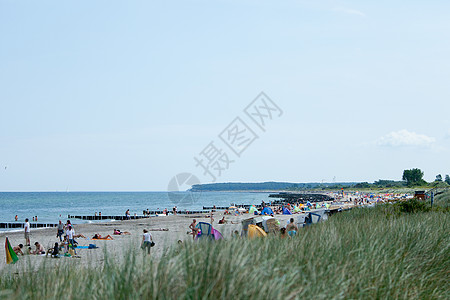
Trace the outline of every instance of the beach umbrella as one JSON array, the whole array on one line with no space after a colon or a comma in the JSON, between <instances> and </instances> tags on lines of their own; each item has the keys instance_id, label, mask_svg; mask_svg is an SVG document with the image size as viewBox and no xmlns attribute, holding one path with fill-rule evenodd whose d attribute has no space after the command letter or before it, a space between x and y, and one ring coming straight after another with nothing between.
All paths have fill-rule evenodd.
<instances>
[{"instance_id":1,"label":"beach umbrella","mask_svg":"<svg viewBox=\"0 0 450 300\"><path fill-rule=\"evenodd\" d=\"M9 264L14 263L18 261L18 258L11 245L10 245L8 237L7 236L5 241L6 259L6 263Z\"/></svg>"},{"instance_id":2,"label":"beach umbrella","mask_svg":"<svg viewBox=\"0 0 450 300\"><path fill-rule=\"evenodd\" d=\"M235 206L230 206L229 209L237 209L237 207Z\"/></svg>"}]
</instances>

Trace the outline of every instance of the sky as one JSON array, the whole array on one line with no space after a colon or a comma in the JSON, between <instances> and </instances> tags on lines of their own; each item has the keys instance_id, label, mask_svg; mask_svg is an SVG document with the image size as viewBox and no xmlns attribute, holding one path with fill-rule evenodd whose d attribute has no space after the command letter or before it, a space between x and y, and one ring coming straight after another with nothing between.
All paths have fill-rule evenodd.
<instances>
[{"instance_id":1,"label":"sky","mask_svg":"<svg viewBox=\"0 0 450 300\"><path fill-rule=\"evenodd\" d=\"M401 180L403 169L420 168L425 172L425 180L432 181L437 174L450 174L450 22L448 1L275 1L263 0L105 1L24 1L0 0L0 191L165 191L174 176L180 185L186 180L180 173L192 174L193 182L257 182L268 181L313 182L374 181L380 179ZM240 147L237 155L232 149L238 142ZM245 113L258 108L259 115ZM258 127L258 121L264 120L264 126Z\"/></svg>"}]
</instances>

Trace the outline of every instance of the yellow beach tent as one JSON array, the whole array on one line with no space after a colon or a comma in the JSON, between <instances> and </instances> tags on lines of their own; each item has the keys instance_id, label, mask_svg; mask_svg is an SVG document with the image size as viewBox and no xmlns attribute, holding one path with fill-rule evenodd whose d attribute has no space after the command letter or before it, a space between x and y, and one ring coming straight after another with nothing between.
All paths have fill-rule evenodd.
<instances>
[{"instance_id":1,"label":"yellow beach tent","mask_svg":"<svg viewBox=\"0 0 450 300\"><path fill-rule=\"evenodd\" d=\"M254 225L250 224L252 225L248 225L248 232L247 234L249 238L263 237L267 236L267 234L263 229L258 226Z\"/></svg>"}]
</instances>

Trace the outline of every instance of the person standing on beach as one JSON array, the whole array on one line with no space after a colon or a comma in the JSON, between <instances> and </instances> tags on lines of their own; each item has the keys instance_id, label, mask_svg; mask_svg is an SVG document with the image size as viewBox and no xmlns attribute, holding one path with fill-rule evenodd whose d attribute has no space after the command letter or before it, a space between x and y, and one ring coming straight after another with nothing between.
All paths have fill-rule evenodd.
<instances>
[{"instance_id":1,"label":"person standing on beach","mask_svg":"<svg viewBox=\"0 0 450 300\"><path fill-rule=\"evenodd\" d=\"M199 228L196 228L196 219L193 219L193 221L190 225L189 227L192 231L193 238L194 240L197 235L199 231Z\"/></svg>"},{"instance_id":2,"label":"person standing on beach","mask_svg":"<svg viewBox=\"0 0 450 300\"><path fill-rule=\"evenodd\" d=\"M68 233L69 226L71 226L71 221L69 220L67 220L66 224L65 224L63 229L64 231L64 235L67 236L67 231Z\"/></svg>"},{"instance_id":3,"label":"person standing on beach","mask_svg":"<svg viewBox=\"0 0 450 300\"><path fill-rule=\"evenodd\" d=\"M76 241L74 239L75 232L72 226L70 224L68 227L68 231L67 229L66 234L68 238L69 243L74 247L76 243Z\"/></svg>"},{"instance_id":4,"label":"person standing on beach","mask_svg":"<svg viewBox=\"0 0 450 300\"><path fill-rule=\"evenodd\" d=\"M64 234L64 226L61 220L59 220L59 222L57 230L57 237L59 237L61 243L62 239L62 235Z\"/></svg>"},{"instance_id":5,"label":"person standing on beach","mask_svg":"<svg viewBox=\"0 0 450 300\"><path fill-rule=\"evenodd\" d=\"M26 242L26 246L30 246L30 226L29 219L27 218L25 219L24 232Z\"/></svg>"},{"instance_id":6,"label":"person standing on beach","mask_svg":"<svg viewBox=\"0 0 450 300\"><path fill-rule=\"evenodd\" d=\"M144 252L147 248L147 254L150 254L150 251L152 242L153 242L151 233L146 229L144 229L143 232L144 232L143 237L141 248L144 249Z\"/></svg>"}]
</instances>

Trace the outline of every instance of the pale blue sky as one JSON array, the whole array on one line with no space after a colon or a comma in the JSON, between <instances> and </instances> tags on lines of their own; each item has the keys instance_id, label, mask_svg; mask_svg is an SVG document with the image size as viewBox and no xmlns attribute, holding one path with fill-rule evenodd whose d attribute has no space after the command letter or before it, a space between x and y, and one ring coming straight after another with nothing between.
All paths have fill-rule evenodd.
<instances>
[{"instance_id":1,"label":"pale blue sky","mask_svg":"<svg viewBox=\"0 0 450 300\"><path fill-rule=\"evenodd\" d=\"M203 183L209 181L195 165L194 157L212 141L219 143L218 135L262 90L283 109L283 115L269 124L266 133L257 132L260 136L217 181L286 181L299 182L322 181L373 181L379 179L401 179L403 169L417 167L423 169L427 180L432 180L437 173L450 174L449 156L450 152L450 1L254 1L249 0L197 1L10 1L0 0L0 191L63 190L165 190L171 177L180 172L194 172Z\"/></svg>"}]
</instances>

